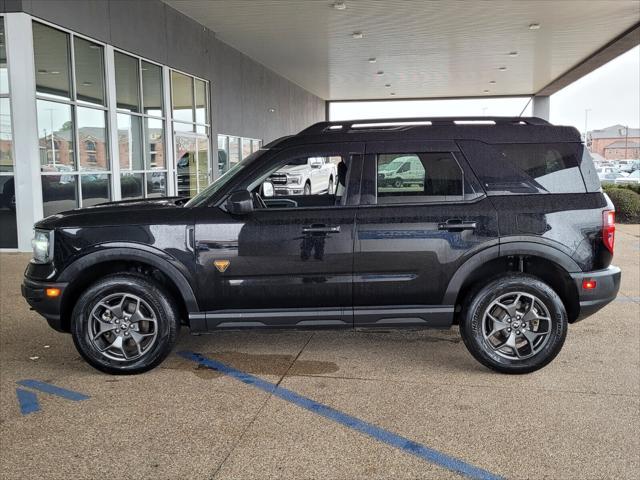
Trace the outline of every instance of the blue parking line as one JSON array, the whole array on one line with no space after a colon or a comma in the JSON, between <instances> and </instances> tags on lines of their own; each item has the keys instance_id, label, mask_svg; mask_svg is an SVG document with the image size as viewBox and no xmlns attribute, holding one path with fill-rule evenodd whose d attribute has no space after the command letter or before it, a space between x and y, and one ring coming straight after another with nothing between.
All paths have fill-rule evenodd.
<instances>
[{"instance_id":1,"label":"blue parking line","mask_svg":"<svg viewBox=\"0 0 640 480\"><path fill-rule=\"evenodd\" d=\"M16 382L24 387L28 387L46 393L56 395L63 398L74 401L79 401L88 399L90 397L81 393L69 390L47 383L36 380L27 379L18 381Z\"/></svg>"},{"instance_id":2,"label":"blue parking line","mask_svg":"<svg viewBox=\"0 0 640 480\"><path fill-rule=\"evenodd\" d=\"M40 407L38 399L36 394L30 391L19 388L16 388L16 393L20 409L22 415L27 415L39 411Z\"/></svg>"},{"instance_id":3,"label":"blue parking line","mask_svg":"<svg viewBox=\"0 0 640 480\"><path fill-rule=\"evenodd\" d=\"M350 428L391 446L441 467L473 479L484 480L496 480L501 478L499 476L406 438L394 433L310 399L285 388L196 353L187 351L177 353L182 357L219 372L227 375L305 409Z\"/></svg>"}]
</instances>

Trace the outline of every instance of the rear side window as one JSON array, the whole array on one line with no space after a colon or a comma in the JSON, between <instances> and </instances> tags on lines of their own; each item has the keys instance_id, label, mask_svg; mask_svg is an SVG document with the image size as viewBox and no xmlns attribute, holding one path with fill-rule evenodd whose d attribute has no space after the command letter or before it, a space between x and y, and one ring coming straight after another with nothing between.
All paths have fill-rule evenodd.
<instances>
[{"instance_id":1,"label":"rear side window","mask_svg":"<svg viewBox=\"0 0 640 480\"><path fill-rule=\"evenodd\" d=\"M584 193L586 189L580 169L580 163L582 159L582 145L574 143L499 144L490 145L479 142L461 142L464 151L474 171L489 194L522 193Z\"/></svg>"},{"instance_id":2,"label":"rear side window","mask_svg":"<svg viewBox=\"0 0 640 480\"><path fill-rule=\"evenodd\" d=\"M379 204L394 203L454 200L462 200L464 192L464 175L456 160L451 153L399 153L395 154L378 154L377 159L377 195Z\"/></svg>"}]
</instances>

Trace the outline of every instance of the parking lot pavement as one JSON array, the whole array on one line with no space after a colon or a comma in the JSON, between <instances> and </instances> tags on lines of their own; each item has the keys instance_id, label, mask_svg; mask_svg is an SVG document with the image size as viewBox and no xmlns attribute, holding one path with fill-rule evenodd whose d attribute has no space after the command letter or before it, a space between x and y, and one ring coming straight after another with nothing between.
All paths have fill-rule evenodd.
<instances>
[{"instance_id":1,"label":"parking lot pavement","mask_svg":"<svg viewBox=\"0 0 640 480\"><path fill-rule=\"evenodd\" d=\"M449 331L334 332L224 333L194 337L183 330L176 353L152 372L132 377L112 377L93 370L80 359L69 336L53 332L36 313L29 311L18 290L28 254L0 254L0 478L215 478L430 479L459 478L444 462L453 459L505 478L599 479L637 478L640 466L640 226L618 226L615 262L624 269L619 298L593 317L571 327L563 350L554 362L541 371L523 377L494 374L475 362L465 349L455 328ZM76 402L15 383L27 379L34 379L89 396ZM232 367L229 372L214 371L178 354L190 351ZM22 415L15 388L37 395L39 410ZM431 462L419 453L442 453ZM404 445L392 445L396 438L408 440Z\"/></svg>"}]
</instances>

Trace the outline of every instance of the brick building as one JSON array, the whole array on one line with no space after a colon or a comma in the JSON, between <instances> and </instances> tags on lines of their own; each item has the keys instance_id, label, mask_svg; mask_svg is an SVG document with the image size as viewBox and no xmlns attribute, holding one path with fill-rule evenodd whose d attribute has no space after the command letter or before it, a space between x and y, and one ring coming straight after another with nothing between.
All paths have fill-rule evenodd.
<instances>
[{"instance_id":1,"label":"brick building","mask_svg":"<svg viewBox=\"0 0 640 480\"><path fill-rule=\"evenodd\" d=\"M636 128L630 128L618 124L603 129L590 131L587 138L591 153L596 153L608 160L637 159L640 158L640 129Z\"/></svg>"}]
</instances>

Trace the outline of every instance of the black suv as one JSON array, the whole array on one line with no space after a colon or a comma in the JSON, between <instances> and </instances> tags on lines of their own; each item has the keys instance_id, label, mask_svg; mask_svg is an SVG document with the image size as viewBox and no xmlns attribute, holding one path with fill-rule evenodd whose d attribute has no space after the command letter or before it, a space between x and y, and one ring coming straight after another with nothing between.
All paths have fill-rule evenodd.
<instances>
[{"instance_id":1,"label":"black suv","mask_svg":"<svg viewBox=\"0 0 640 480\"><path fill-rule=\"evenodd\" d=\"M448 327L458 322L464 343L476 360L502 373L527 373L543 367L557 355L565 340L568 325L594 313L616 297L621 271L612 265L615 227L612 203L602 191L590 156L575 128L556 126L537 118L497 118L445 118L334 122L317 123L298 134L275 141L240 162L194 198L115 202L50 216L35 225L34 257L26 270L22 295L57 331L70 332L81 355L94 367L110 373L139 373L157 365L171 352L181 325L188 325L192 333L248 328L333 328ZM312 157L336 164L337 186L311 195L276 195L270 180L272 173ZM289 172L288 184L302 181Z\"/></svg>"}]
</instances>

